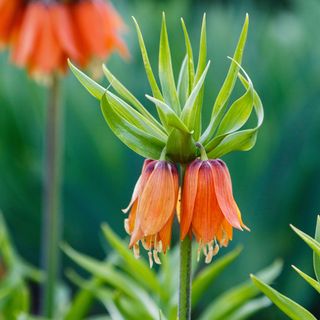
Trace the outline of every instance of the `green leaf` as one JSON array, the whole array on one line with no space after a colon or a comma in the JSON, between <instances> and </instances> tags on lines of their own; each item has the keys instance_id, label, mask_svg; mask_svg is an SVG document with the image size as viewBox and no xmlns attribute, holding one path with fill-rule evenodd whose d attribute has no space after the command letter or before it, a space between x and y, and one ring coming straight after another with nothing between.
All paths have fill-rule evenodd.
<instances>
[{"instance_id":1,"label":"green leaf","mask_svg":"<svg viewBox=\"0 0 320 320\"><path fill-rule=\"evenodd\" d=\"M187 58L188 78L188 95L191 93L193 86L195 74L194 68L193 53L191 44L188 32L185 24L183 18L181 18L181 22L183 31L184 32L185 42L187 54Z\"/></svg>"},{"instance_id":2,"label":"green leaf","mask_svg":"<svg viewBox=\"0 0 320 320\"><path fill-rule=\"evenodd\" d=\"M134 257L132 253L128 248L121 240L111 229L107 224L103 224L102 228L104 236L108 242L112 247L122 258L124 262L126 267L126 271L130 274L143 286L153 291L161 294L163 290L154 272L143 260L139 260Z\"/></svg>"},{"instance_id":3,"label":"green leaf","mask_svg":"<svg viewBox=\"0 0 320 320\"><path fill-rule=\"evenodd\" d=\"M256 287L264 293L273 303L289 317L294 320L316 320L316 318L307 310L292 300L277 291L265 283L257 277L251 274L251 278Z\"/></svg>"},{"instance_id":4,"label":"green leaf","mask_svg":"<svg viewBox=\"0 0 320 320\"><path fill-rule=\"evenodd\" d=\"M319 283L320 281L320 256L314 252L313 255L313 260L314 270L316 277ZM315 239L319 244L320 242L320 217L318 214L317 219L317 223L315 235Z\"/></svg>"},{"instance_id":5,"label":"green leaf","mask_svg":"<svg viewBox=\"0 0 320 320\"><path fill-rule=\"evenodd\" d=\"M162 151L165 145L162 141L150 134L138 128L133 125L128 121L120 116L114 109L110 104L105 94L101 101L101 108L104 116L110 128L119 139L131 149L140 155L146 158L159 159Z\"/></svg>"},{"instance_id":6,"label":"green leaf","mask_svg":"<svg viewBox=\"0 0 320 320\"><path fill-rule=\"evenodd\" d=\"M193 282L192 287L192 303L195 307L199 301L205 293L207 289L211 286L215 278L228 266L238 257L242 250L242 247L238 247L229 253L218 259L213 263L209 266L203 269L196 277Z\"/></svg>"},{"instance_id":7,"label":"green leaf","mask_svg":"<svg viewBox=\"0 0 320 320\"><path fill-rule=\"evenodd\" d=\"M290 226L297 235L305 241L305 242L314 252L316 254L319 256L320 256L320 243L318 242L314 239L308 235L292 225L290 225Z\"/></svg>"},{"instance_id":8,"label":"green leaf","mask_svg":"<svg viewBox=\"0 0 320 320\"><path fill-rule=\"evenodd\" d=\"M160 140L165 143L167 139L167 135L160 130L151 122L123 100L109 91L106 92L108 100L110 104L119 115L133 125L140 129L153 135Z\"/></svg>"},{"instance_id":9,"label":"green leaf","mask_svg":"<svg viewBox=\"0 0 320 320\"><path fill-rule=\"evenodd\" d=\"M100 100L105 93L106 89L97 83L77 68L72 64L70 60L68 60L68 63L70 68L72 72L83 86L86 88L89 93L97 99Z\"/></svg>"},{"instance_id":10,"label":"green leaf","mask_svg":"<svg viewBox=\"0 0 320 320\"><path fill-rule=\"evenodd\" d=\"M253 86L251 80L243 69L247 81L249 85L246 91L243 96L242 96L237 100L233 103L224 116L221 122L217 131L217 135L228 134L236 131L242 127L246 123L249 118L253 108L254 91Z\"/></svg>"},{"instance_id":11,"label":"green leaf","mask_svg":"<svg viewBox=\"0 0 320 320\"><path fill-rule=\"evenodd\" d=\"M114 76L106 66L107 65L103 65L103 69L104 73L111 85L121 97L134 107L160 130L164 133L164 129L158 122L151 114L139 101L118 79Z\"/></svg>"},{"instance_id":12,"label":"green leaf","mask_svg":"<svg viewBox=\"0 0 320 320\"><path fill-rule=\"evenodd\" d=\"M196 115L199 115L198 110L198 105L195 103L199 95L204 83L206 75L210 65L210 61L209 61L199 80L193 89L185 104L181 114L181 118L182 120L190 130L194 130L199 120Z\"/></svg>"},{"instance_id":13,"label":"green leaf","mask_svg":"<svg viewBox=\"0 0 320 320\"><path fill-rule=\"evenodd\" d=\"M211 119L209 125L201 137L200 142L203 144L207 144L209 140L212 136L217 128L226 109L228 100L232 92L236 82L238 75L239 69L239 65L241 65L243 53L246 41L249 22L249 17L247 13L245 20L233 58L228 73L215 101L212 112Z\"/></svg>"},{"instance_id":14,"label":"green leaf","mask_svg":"<svg viewBox=\"0 0 320 320\"><path fill-rule=\"evenodd\" d=\"M136 29L140 48L145 69L147 76L153 95L153 96L162 101L164 101L164 99L156 81L149 59L142 34L139 26L135 18L133 17L132 16ZM158 113L161 121L164 125L164 117L162 112L161 109L157 108Z\"/></svg>"},{"instance_id":15,"label":"green leaf","mask_svg":"<svg viewBox=\"0 0 320 320\"><path fill-rule=\"evenodd\" d=\"M171 59L171 55L166 25L165 14L163 13L162 21L162 25L160 38L159 59L159 76L161 84L164 100L177 114L180 114L181 109L177 92L174 78Z\"/></svg>"},{"instance_id":16,"label":"green leaf","mask_svg":"<svg viewBox=\"0 0 320 320\"><path fill-rule=\"evenodd\" d=\"M293 265L292 264L292 268L306 281L319 293L320 293L320 283L308 275L303 272L299 269Z\"/></svg>"},{"instance_id":17,"label":"green leaf","mask_svg":"<svg viewBox=\"0 0 320 320\"><path fill-rule=\"evenodd\" d=\"M148 95L146 95L146 98L152 102L162 110L166 120L165 121L168 127L171 126L169 127L175 128L185 133L191 134L190 130L189 130L185 124L178 116L166 103Z\"/></svg>"},{"instance_id":18,"label":"green leaf","mask_svg":"<svg viewBox=\"0 0 320 320\"><path fill-rule=\"evenodd\" d=\"M259 294L259 291L251 281L246 281L244 283L232 288L221 295L211 303L208 307L200 317L200 320L225 320L227 316L231 314L236 310L237 310L247 302ZM276 260L272 265L258 273L259 277L261 277L265 282L269 283L273 281L280 273L282 269L282 262Z\"/></svg>"},{"instance_id":19,"label":"green leaf","mask_svg":"<svg viewBox=\"0 0 320 320\"><path fill-rule=\"evenodd\" d=\"M111 286L119 290L132 298L136 298L141 290L128 276L120 272L115 270L108 264L79 253L66 244L62 245L63 251L75 262L81 267L98 278L103 280Z\"/></svg>"},{"instance_id":20,"label":"green leaf","mask_svg":"<svg viewBox=\"0 0 320 320\"><path fill-rule=\"evenodd\" d=\"M199 52L198 63L195 77L194 82L197 83L202 75L206 65L207 54L207 50L206 27L206 14L204 14L203 17L201 31L199 49L200 47ZM203 85L195 103L196 105L196 109L195 116L196 122L194 128L194 137L197 142L200 138L202 125L201 116L201 112L203 101L204 91L204 87Z\"/></svg>"},{"instance_id":21,"label":"green leaf","mask_svg":"<svg viewBox=\"0 0 320 320\"><path fill-rule=\"evenodd\" d=\"M242 320L251 319L251 315L252 316L259 311L268 307L271 305L271 301L266 297L262 297L262 298L253 299L246 303L229 316L228 316L223 320Z\"/></svg>"},{"instance_id":22,"label":"green leaf","mask_svg":"<svg viewBox=\"0 0 320 320\"><path fill-rule=\"evenodd\" d=\"M187 60L188 62L188 57L186 56L183 61L181 66L178 79L178 83L177 88L179 99L181 105L184 105L188 98L188 65Z\"/></svg>"},{"instance_id":23,"label":"green leaf","mask_svg":"<svg viewBox=\"0 0 320 320\"><path fill-rule=\"evenodd\" d=\"M254 91L254 107L257 118L257 124L255 128L238 131L227 135L224 137L223 135L215 138L206 145L206 150L212 150L207 152L210 158L217 158L222 156L230 152L235 151L247 151L251 149L255 144L258 130L261 126L263 122L264 116L264 112L262 104L260 99L256 91ZM248 88L249 84L245 78L239 73L239 77L243 85Z\"/></svg>"}]
</instances>

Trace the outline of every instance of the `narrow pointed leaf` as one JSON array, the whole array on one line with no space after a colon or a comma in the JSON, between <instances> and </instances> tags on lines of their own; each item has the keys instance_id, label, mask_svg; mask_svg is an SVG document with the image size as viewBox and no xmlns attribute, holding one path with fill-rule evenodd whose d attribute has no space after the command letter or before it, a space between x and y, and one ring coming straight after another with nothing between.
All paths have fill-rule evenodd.
<instances>
[{"instance_id":1,"label":"narrow pointed leaf","mask_svg":"<svg viewBox=\"0 0 320 320\"><path fill-rule=\"evenodd\" d=\"M254 91L253 101L255 113L257 117L257 124L255 128L243 130L232 133L225 136L224 135L218 136L209 142L205 147L210 158L217 158L222 156L230 152L235 151L247 151L251 149L255 144L257 136L258 131L261 126L263 122L264 116L264 112L263 108L262 103L256 91ZM247 90L249 84L245 78L239 74L239 78Z\"/></svg>"},{"instance_id":2,"label":"narrow pointed leaf","mask_svg":"<svg viewBox=\"0 0 320 320\"><path fill-rule=\"evenodd\" d=\"M181 67L179 74L177 89L180 103L180 105L184 105L188 98L188 57L186 56L183 61Z\"/></svg>"},{"instance_id":3,"label":"narrow pointed leaf","mask_svg":"<svg viewBox=\"0 0 320 320\"><path fill-rule=\"evenodd\" d=\"M138 37L139 44L143 61L148 80L153 94L153 96L162 101L164 101L164 99L156 81L149 59L142 34L139 26L135 18L133 16L133 19L136 29ZM164 124L164 117L161 109L157 109L161 122Z\"/></svg>"},{"instance_id":4,"label":"narrow pointed leaf","mask_svg":"<svg viewBox=\"0 0 320 320\"><path fill-rule=\"evenodd\" d=\"M108 242L112 247L123 259L126 267L126 271L130 274L144 287L150 289L155 292L161 293L162 289L160 284L153 270L142 260L136 259L132 253L128 248L121 240L111 229L106 223L102 227L103 233L105 237Z\"/></svg>"},{"instance_id":5,"label":"narrow pointed leaf","mask_svg":"<svg viewBox=\"0 0 320 320\"><path fill-rule=\"evenodd\" d=\"M310 236L300 230L292 225L290 225L290 226L297 235L304 240L307 245L313 250L316 255L320 256L320 243L318 242Z\"/></svg>"},{"instance_id":6,"label":"narrow pointed leaf","mask_svg":"<svg viewBox=\"0 0 320 320\"><path fill-rule=\"evenodd\" d=\"M181 131L186 133L191 134L191 130L189 130L182 120L178 117L174 110L173 110L165 103L155 98L148 95L145 96L157 106L162 109L163 112L165 116L167 125L173 128L175 128Z\"/></svg>"},{"instance_id":7,"label":"narrow pointed leaf","mask_svg":"<svg viewBox=\"0 0 320 320\"><path fill-rule=\"evenodd\" d=\"M220 122L226 108L228 100L232 92L236 82L238 75L239 69L239 65L241 65L242 59L243 54L246 41L249 22L249 17L247 13L245 20L233 58L228 73L215 101L212 111L211 120L208 127L200 139L201 143L206 144L212 136L217 128Z\"/></svg>"},{"instance_id":8,"label":"narrow pointed leaf","mask_svg":"<svg viewBox=\"0 0 320 320\"><path fill-rule=\"evenodd\" d=\"M203 17L201 31L199 48L199 54L197 67L196 74L194 80L196 84L199 80L205 69L207 62L206 63L207 55L207 47L206 24L206 14L204 14ZM202 126L201 113L202 109L204 92L205 86L203 85L199 93L195 103L196 105L195 109L196 109L195 115L196 123L195 121L194 132L194 137L196 141L198 141L201 135Z\"/></svg>"},{"instance_id":9,"label":"narrow pointed leaf","mask_svg":"<svg viewBox=\"0 0 320 320\"><path fill-rule=\"evenodd\" d=\"M316 277L319 283L320 281L320 255L319 255L314 252L313 255L313 260L314 270ZM320 217L318 214L317 219L317 223L315 235L315 239L319 244L320 242Z\"/></svg>"},{"instance_id":10,"label":"narrow pointed leaf","mask_svg":"<svg viewBox=\"0 0 320 320\"><path fill-rule=\"evenodd\" d=\"M87 90L92 96L99 100L101 100L102 96L106 93L106 89L93 80L88 76L72 64L70 60L68 60L68 63L70 68L72 72L76 77L79 81Z\"/></svg>"},{"instance_id":11,"label":"narrow pointed leaf","mask_svg":"<svg viewBox=\"0 0 320 320\"><path fill-rule=\"evenodd\" d=\"M242 320L251 319L252 316L263 309L267 308L268 307L272 304L270 300L266 297L262 297L262 298L253 299L246 303L233 313L229 316L228 316L223 320Z\"/></svg>"},{"instance_id":12,"label":"narrow pointed leaf","mask_svg":"<svg viewBox=\"0 0 320 320\"><path fill-rule=\"evenodd\" d=\"M192 285L192 303L195 307L199 301L205 293L207 289L211 286L215 278L222 272L238 257L242 250L242 248L238 247L231 252L218 259L208 267L203 269L196 277Z\"/></svg>"},{"instance_id":13,"label":"narrow pointed leaf","mask_svg":"<svg viewBox=\"0 0 320 320\"><path fill-rule=\"evenodd\" d=\"M118 138L131 149L142 156L146 158L159 159L160 156L165 144L157 138L146 132L134 126L129 122L120 116L111 106L105 94L101 101L101 108L106 121L111 129Z\"/></svg>"},{"instance_id":14,"label":"narrow pointed leaf","mask_svg":"<svg viewBox=\"0 0 320 320\"><path fill-rule=\"evenodd\" d=\"M319 293L320 293L320 283L296 267L292 265L292 268L306 281Z\"/></svg>"},{"instance_id":15,"label":"narrow pointed leaf","mask_svg":"<svg viewBox=\"0 0 320 320\"><path fill-rule=\"evenodd\" d=\"M163 14L162 25L160 38L159 59L159 76L161 84L164 99L167 104L179 115L181 110L176 87L172 67L171 54L170 50L165 17L164 12Z\"/></svg>"},{"instance_id":16,"label":"narrow pointed leaf","mask_svg":"<svg viewBox=\"0 0 320 320\"><path fill-rule=\"evenodd\" d=\"M136 127L140 129L153 135L160 140L165 143L167 139L167 135L159 129L151 122L145 117L119 97L107 90L106 94L110 104L118 114L130 123Z\"/></svg>"},{"instance_id":17,"label":"narrow pointed leaf","mask_svg":"<svg viewBox=\"0 0 320 320\"><path fill-rule=\"evenodd\" d=\"M160 124L158 122L151 114L139 101L119 80L115 77L105 65L103 65L103 70L105 75L110 83L110 84L123 99L133 106L142 114L156 126L161 130L163 131L164 130Z\"/></svg>"},{"instance_id":18,"label":"narrow pointed leaf","mask_svg":"<svg viewBox=\"0 0 320 320\"><path fill-rule=\"evenodd\" d=\"M289 317L294 320L316 320L316 318L307 310L292 300L277 291L265 283L257 277L251 274L251 278L256 287L264 293L275 305Z\"/></svg>"},{"instance_id":19,"label":"narrow pointed leaf","mask_svg":"<svg viewBox=\"0 0 320 320\"><path fill-rule=\"evenodd\" d=\"M181 18L182 28L184 33L186 49L187 53L187 57L188 75L189 75L188 80L188 94L190 94L192 90L193 86L194 79L195 75L194 66L193 53L191 44L188 32L185 24L183 18Z\"/></svg>"},{"instance_id":20,"label":"narrow pointed leaf","mask_svg":"<svg viewBox=\"0 0 320 320\"><path fill-rule=\"evenodd\" d=\"M252 83L248 75L244 72L247 82L249 85L245 93L237 100L232 104L226 113L221 122L217 131L217 135L228 134L236 131L242 127L246 123L249 118L253 108L254 100L254 91Z\"/></svg>"},{"instance_id":21,"label":"narrow pointed leaf","mask_svg":"<svg viewBox=\"0 0 320 320\"><path fill-rule=\"evenodd\" d=\"M203 86L206 75L208 70L210 66L210 61L209 61L206 68L205 69L199 80L193 89L191 93L186 102L181 114L181 118L182 120L186 125L189 129L190 131L195 129L196 123L198 123L199 119L197 119L197 115L199 114L197 109L198 105L196 104L195 103Z\"/></svg>"},{"instance_id":22,"label":"narrow pointed leaf","mask_svg":"<svg viewBox=\"0 0 320 320\"><path fill-rule=\"evenodd\" d=\"M200 320L224 320L230 315L237 310L246 303L246 302L255 297L259 294L259 291L251 281L246 281L244 283L232 288L219 296L219 297L212 302L200 317ZM276 260L272 265L258 273L259 277L261 277L265 282L269 283L273 281L280 273L282 269L282 263Z\"/></svg>"}]
</instances>

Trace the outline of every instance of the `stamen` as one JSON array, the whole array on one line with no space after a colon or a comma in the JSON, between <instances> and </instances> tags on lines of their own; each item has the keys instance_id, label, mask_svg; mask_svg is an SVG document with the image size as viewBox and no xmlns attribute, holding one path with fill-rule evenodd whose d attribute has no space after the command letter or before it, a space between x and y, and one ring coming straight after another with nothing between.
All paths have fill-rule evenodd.
<instances>
[{"instance_id":1,"label":"stamen","mask_svg":"<svg viewBox=\"0 0 320 320\"><path fill-rule=\"evenodd\" d=\"M163 247L161 239L159 242L158 240L156 247L155 248L158 252L162 252L163 251Z\"/></svg>"},{"instance_id":2,"label":"stamen","mask_svg":"<svg viewBox=\"0 0 320 320\"><path fill-rule=\"evenodd\" d=\"M200 239L197 251L197 262L201 261L200 260L201 253L202 247L202 242Z\"/></svg>"},{"instance_id":3,"label":"stamen","mask_svg":"<svg viewBox=\"0 0 320 320\"><path fill-rule=\"evenodd\" d=\"M150 268L154 267L153 266L153 256L151 251L148 252L149 262Z\"/></svg>"},{"instance_id":4,"label":"stamen","mask_svg":"<svg viewBox=\"0 0 320 320\"><path fill-rule=\"evenodd\" d=\"M137 259L141 258L140 257L140 247L138 241L135 245L134 243L133 249L134 257Z\"/></svg>"},{"instance_id":5,"label":"stamen","mask_svg":"<svg viewBox=\"0 0 320 320\"><path fill-rule=\"evenodd\" d=\"M213 256L217 255L220 249L219 245L216 243L214 248L213 251Z\"/></svg>"},{"instance_id":6,"label":"stamen","mask_svg":"<svg viewBox=\"0 0 320 320\"><path fill-rule=\"evenodd\" d=\"M129 220L130 219L125 219L124 222L124 228L126 232L126 233L130 235Z\"/></svg>"},{"instance_id":7,"label":"stamen","mask_svg":"<svg viewBox=\"0 0 320 320\"><path fill-rule=\"evenodd\" d=\"M153 250L153 258L156 264L161 265L161 261L158 255L158 254L157 250Z\"/></svg>"}]
</instances>

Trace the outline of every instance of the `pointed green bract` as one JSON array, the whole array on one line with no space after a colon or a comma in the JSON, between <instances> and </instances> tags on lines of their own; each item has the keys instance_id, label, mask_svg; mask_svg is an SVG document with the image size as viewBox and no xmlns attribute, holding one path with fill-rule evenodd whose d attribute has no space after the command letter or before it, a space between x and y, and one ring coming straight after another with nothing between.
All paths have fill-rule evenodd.
<instances>
[{"instance_id":1,"label":"pointed green bract","mask_svg":"<svg viewBox=\"0 0 320 320\"><path fill-rule=\"evenodd\" d=\"M110 104L106 95L103 95L101 102L101 108L104 116L110 128L119 139L131 149L142 156L146 158L159 159L162 151L165 146L165 143L148 133L136 127L131 123L119 115Z\"/></svg>"},{"instance_id":2,"label":"pointed green bract","mask_svg":"<svg viewBox=\"0 0 320 320\"><path fill-rule=\"evenodd\" d=\"M120 96L133 106L143 115L150 121L159 129L165 132L165 130L151 114L139 101L119 80L115 77L105 65L103 65L103 70L105 75L109 81L111 86L113 87Z\"/></svg>"},{"instance_id":3,"label":"pointed green bract","mask_svg":"<svg viewBox=\"0 0 320 320\"><path fill-rule=\"evenodd\" d=\"M251 274L251 278L255 286L265 294L273 303L289 317L294 320L316 320L316 318L307 310L292 300L277 291L265 283L257 277Z\"/></svg>"},{"instance_id":4,"label":"pointed green bract","mask_svg":"<svg viewBox=\"0 0 320 320\"><path fill-rule=\"evenodd\" d=\"M181 18L182 28L184 33L186 49L187 53L187 57L188 75L189 75L188 80L188 94L190 94L193 88L194 79L195 75L194 66L193 53L191 44L188 32L185 24L183 18Z\"/></svg>"},{"instance_id":5,"label":"pointed green bract","mask_svg":"<svg viewBox=\"0 0 320 320\"><path fill-rule=\"evenodd\" d=\"M239 65L241 65L243 53L246 41L249 22L249 18L248 14L247 14L234 55L228 73L215 101L212 112L211 119L208 127L205 131L200 140L201 144L206 144L212 136L217 128L223 116L225 110L227 106L227 102L231 94L236 82L238 75L239 69Z\"/></svg>"},{"instance_id":6,"label":"pointed green bract","mask_svg":"<svg viewBox=\"0 0 320 320\"><path fill-rule=\"evenodd\" d=\"M319 283L320 281L320 255L315 252L313 254L313 260L314 270L316 277ZM320 217L318 214L317 219L316 230L315 235L315 239L319 244L320 242Z\"/></svg>"},{"instance_id":7,"label":"pointed green bract","mask_svg":"<svg viewBox=\"0 0 320 320\"><path fill-rule=\"evenodd\" d=\"M89 93L97 99L100 100L104 94L106 90L106 89L97 83L73 65L69 59L68 63L71 70L76 77L82 85L86 88Z\"/></svg>"},{"instance_id":8,"label":"pointed green bract","mask_svg":"<svg viewBox=\"0 0 320 320\"><path fill-rule=\"evenodd\" d=\"M296 267L292 265L292 268L306 281L319 293L320 293L320 283Z\"/></svg>"},{"instance_id":9,"label":"pointed green bract","mask_svg":"<svg viewBox=\"0 0 320 320\"><path fill-rule=\"evenodd\" d=\"M177 90L179 98L180 104L183 105L184 105L188 98L188 57L186 56L183 61L180 69L178 81Z\"/></svg>"},{"instance_id":10,"label":"pointed green bract","mask_svg":"<svg viewBox=\"0 0 320 320\"><path fill-rule=\"evenodd\" d=\"M233 103L224 116L221 122L217 131L217 135L228 134L238 130L246 123L250 116L251 112L253 108L254 96L254 91L252 83L248 75L247 75L243 69L248 84L249 84L247 89L243 96L242 96L237 100Z\"/></svg>"},{"instance_id":11,"label":"pointed green bract","mask_svg":"<svg viewBox=\"0 0 320 320\"><path fill-rule=\"evenodd\" d=\"M167 104L178 114L180 114L181 110L175 83L171 59L171 54L170 50L168 37L165 16L164 12L163 14L162 21L162 25L160 38L159 59L159 76L161 84L164 99Z\"/></svg>"},{"instance_id":12,"label":"pointed green bract","mask_svg":"<svg viewBox=\"0 0 320 320\"><path fill-rule=\"evenodd\" d=\"M182 111L181 116L182 120L190 130L194 130L197 122L200 120L196 118L198 113L198 115L200 114L197 111L197 106L195 103L203 86L205 79L206 75L210 65L210 61L209 61L199 80L193 89L188 98L186 102Z\"/></svg>"},{"instance_id":13,"label":"pointed green bract","mask_svg":"<svg viewBox=\"0 0 320 320\"><path fill-rule=\"evenodd\" d=\"M206 65L207 55L207 46L206 23L206 14L203 15L202 23L200 39L199 50L199 54L197 67L194 82L198 82L205 69ZM201 114L204 94L204 84L199 93L195 103L195 116L194 137L197 142L201 136L202 124L202 118Z\"/></svg>"},{"instance_id":14,"label":"pointed green bract","mask_svg":"<svg viewBox=\"0 0 320 320\"><path fill-rule=\"evenodd\" d=\"M162 109L163 113L165 116L167 125L189 134L191 132L181 119L178 116L166 103L159 100L153 97L146 95L147 99L151 101L157 106Z\"/></svg>"},{"instance_id":15,"label":"pointed green bract","mask_svg":"<svg viewBox=\"0 0 320 320\"><path fill-rule=\"evenodd\" d=\"M257 123L256 128L237 131L233 133L225 135L221 135L216 137L209 142L205 147L207 151L209 157L213 158L217 158L229 153L233 151L247 151L253 148L256 142L258 130L261 126L263 122L264 116L264 112L263 108L262 103L256 91L254 89L253 98L253 105L257 119ZM239 75L240 80L247 90L250 84L247 81L243 76Z\"/></svg>"}]
</instances>

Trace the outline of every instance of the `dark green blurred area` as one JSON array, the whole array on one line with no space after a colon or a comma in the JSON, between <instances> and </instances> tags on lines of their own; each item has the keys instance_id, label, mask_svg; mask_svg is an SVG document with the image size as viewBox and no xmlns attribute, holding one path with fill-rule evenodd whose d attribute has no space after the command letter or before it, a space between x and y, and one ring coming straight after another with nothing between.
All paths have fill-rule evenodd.
<instances>
[{"instance_id":1,"label":"dark green blurred area","mask_svg":"<svg viewBox=\"0 0 320 320\"><path fill-rule=\"evenodd\" d=\"M259 134L256 147L250 152L233 154L225 158L233 178L235 195L246 223L252 229L251 233L236 233L233 244L242 243L245 249L238 261L232 266L212 291L212 295L246 278L250 272L254 272L271 263L276 257L282 257L285 262L283 275L273 286L313 311L316 316L320 317L319 302L313 291L295 273L289 265L294 264L312 275L311 252L289 228L289 222L313 235L317 214L320 208L320 172L319 168L320 150L320 36L318 32L320 17L320 2L316 0L284 1L141 1L118 0L115 4L127 22L129 30L126 37L132 57L130 61L124 62L117 57L110 59L107 66L152 110L152 105L145 100L144 94L150 92L144 72L136 37L130 17L134 15L140 23L154 68L156 69L161 13L166 12L174 65L176 74L184 55L183 33L180 27L180 17L184 16L196 49L198 41L202 12L207 11L209 58L213 62L207 77L204 124L208 121L214 99L227 71L229 63L227 56L232 55L246 12L250 14L249 36L243 63L263 101L265 109L265 122ZM104 121L97 102L87 94L73 76L69 75L64 82L65 110L65 162L63 191L64 239L79 250L97 257L103 257L100 241L100 225L102 221L108 222L120 235L125 236L121 210L128 202L143 160L125 147L111 132ZM7 63L8 56L2 52L0 59L0 203L19 250L26 259L38 265L40 250L42 157L45 90L28 79L24 72ZM274 306L259 315L256 319L286 319Z\"/></svg>"}]
</instances>

